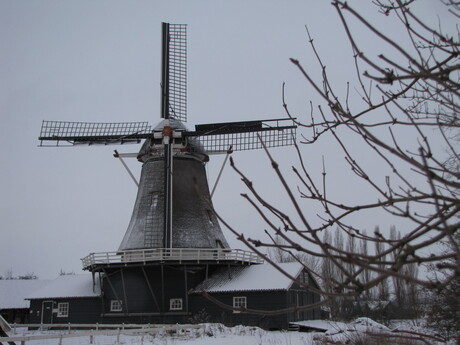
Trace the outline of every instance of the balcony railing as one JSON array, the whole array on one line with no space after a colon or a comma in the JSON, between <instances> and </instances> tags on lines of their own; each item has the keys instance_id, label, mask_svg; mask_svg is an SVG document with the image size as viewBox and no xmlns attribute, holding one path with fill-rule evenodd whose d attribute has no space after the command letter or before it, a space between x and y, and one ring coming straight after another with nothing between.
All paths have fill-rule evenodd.
<instances>
[{"instance_id":1,"label":"balcony railing","mask_svg":"<svg viewBox=\"0 0 460 345\"><path fill-rule=\"evenodd\" d=\"M196 263L213 261L217 262L226 261L249 263L263 263L263 259L253 252L237 249L208 249L186 248L156 248L154 249L144 249L123 251L119 251L96 253L92 253L81 259L83 265L83 269L88 269L94 266L100 265L121 264L139 263L172 261L180 263L187 262L194 262Z\"/></svg>"}]
</instances>

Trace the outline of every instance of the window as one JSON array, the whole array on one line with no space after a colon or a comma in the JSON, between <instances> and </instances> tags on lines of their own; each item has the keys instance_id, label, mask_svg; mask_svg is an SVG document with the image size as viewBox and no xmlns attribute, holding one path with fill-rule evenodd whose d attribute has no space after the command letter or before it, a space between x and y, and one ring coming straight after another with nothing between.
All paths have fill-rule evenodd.
<instances>
[{"instance_id":1,"label":"window","mask_svg":"<svg viewBox=\"0 0 460 345\"><path fill-rule=\"evenodd\" d=\"M301 283L302 282L306 284L310 283L309 282L309 279L308 272L304 271L302 273Z\"/></svg>"},{"instance_id":2,"label":"window","mask_svg":"<svg viewBox=\"0 0 460 345\"><path fill-rule=\"evenodd\" d=\"M247 301L245 296L240 296L236 297L233 297L233 307L236 308L246 308L247 306ZM235 313L239 313L242 311L236 310L232 311Z\"/></svg>"},{"instance_id":3,"label":"window","mask_svg":"<svg viewBox=\"0 0 460 345\"><path fill-rule=\"evenodd\" d=\"M170 310L182 310L183 308L182 298L174 298L170 299Z\"/></svg>"},{"instance_id":4,"label":"window","mask_svg":"<svg viewBox=\"0 0 460 345\"><path fill-rule=\"evenodd\" d=\"M68 317L69 315L69 303L58 303L58 306L57 317Z\"/></svg>"},{"instance_id":5,"label":"window","mask_svg":"<svg viewBox=\"0 0 460 345\"><path fill-rule=\"evenodd\" d=\"M114 312L118 312L122 311L122 301L120 300L111 300L110 309L110 311Z\"/></svg>"},{"instance_id":6,"label":"window","mask_svg":"<svg viewBox=\"0 0 460 345\"><path fill-rule=\"evenodd\" d=\"M211 210L207 209L206 209L208 217L208 220L210 224L215 224L213 223L212 214Z\"/></svg>"}]
</instances>

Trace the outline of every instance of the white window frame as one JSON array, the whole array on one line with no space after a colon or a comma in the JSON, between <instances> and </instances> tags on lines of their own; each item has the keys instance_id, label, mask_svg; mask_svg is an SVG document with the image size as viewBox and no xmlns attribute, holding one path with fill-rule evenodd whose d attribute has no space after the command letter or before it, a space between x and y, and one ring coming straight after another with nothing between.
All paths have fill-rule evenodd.
<instances>
[{"instance_id":1,"label":"white window frame","mask_svg":"<svg viewBox=\"0 0 460 345\"><path fill-rule=\"evenodd\" d=\"M247 300L246 296L234 296L233 299L233 307L236 308L247 308ZM233 310L233 313L239 313L242 311L238 310Z\"/></svg>"},{"instance_id":2,"label":"white window frame","mask_svg":"<svg viewBox=\"0 0 460 345\"><path fill-rule=\"evenodd\" d=\"M181 298L171 298L170 301L170 310L172 311L183 310L183 299Z\"/></svg>"},{"instance_id":3,"label":"white window frame","mask_svg":"<svg viewBox=\"0 0 460 345\"><path fill-rule=\"evenodd\" d=\"M119 300L111 300L110 305L110 311L113 312L121 312L123 309L123 301Z\"/></svg>"},{"instance_id":4,"label":"white window frame","mask_svg":"<svg viewBox=\"0 0 460 345\"><path fill-rule=\"evenodd\" d=\"M68 317L69 315L69 303L67 302L61 302L63 303L58 303L57 310L57 317Z\"/></svg>"}]
</instances>

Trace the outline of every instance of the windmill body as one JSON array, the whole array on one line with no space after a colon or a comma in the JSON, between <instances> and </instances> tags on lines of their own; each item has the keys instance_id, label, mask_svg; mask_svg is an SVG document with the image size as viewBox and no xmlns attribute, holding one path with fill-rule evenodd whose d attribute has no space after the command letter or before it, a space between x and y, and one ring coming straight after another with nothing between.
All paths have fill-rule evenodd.
<instances>
[{"instance_id":1,"label":"windmill body","mask_svg":"<svg viewBox=\"0 0 460 345\"><path fill-rule=\"evenodd\" d=\"M187 130L182 122L172 119L162 121L153 131L157 133L162 133L165 127L169 127L174 133L178 133L177 137L172 139L172 174L172 226L170 235L164 231L165 195L165 150L161 139L147 139L139 152L138 159L143 163L137 196L132 217L125 235L120 245L119 250L162 248L167 248L169 243L171 248L229 248L213 209L206 175L205 164L208 159L198 141L189 144L185 144L180 133Z\"/></svg>"}]
</instances>

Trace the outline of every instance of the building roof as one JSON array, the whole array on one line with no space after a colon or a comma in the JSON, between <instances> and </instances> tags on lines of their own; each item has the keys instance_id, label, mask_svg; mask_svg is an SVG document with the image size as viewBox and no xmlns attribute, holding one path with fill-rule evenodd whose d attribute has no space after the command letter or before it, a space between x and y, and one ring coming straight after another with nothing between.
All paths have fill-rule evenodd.
<instances>
[{"instance_id":1,"label":"building roof","mask_svg":"<svg viewBox=\"0 0 460 345\"><path fill-rule=\"evenodd\" d=\"M257 291L270 290L288 290L293 283L291 279L287 277L270 264L267 263L248 266L234 267L217 272L198 285L192 292L197 293L202 291L213 292ZM304 267L301 263L294 262L292 263L282 263L278 265L291 276L297 277Z\"/></svg>"},{"instance_id":2,"label":"building roof","mask_svg":"<svg viewBox=\"0 0 460 345\"><path fill-rule=\"evenodd\" d=\"M0 309L20 309L29 308L29 301L25 299L28 295L38 290L50 282L50 280L25 280L13 279L11 280L0 280Z\"/></svg>"},{"instance_id":3,"label":"building roof","mask_svg":"<svg viewBox=\"0 0 460 345\"><path fill-rule=\"evenodd\" d=\"M40 289L29 295L26 298L30 300L34 299L53 298L73 298L96 297L100 296L101 294L99 279L94 280L96 284L93 290L93 280L91 274L79 274L73 275L62 275L51 281Z\"/></svg>"}]
</instances>

